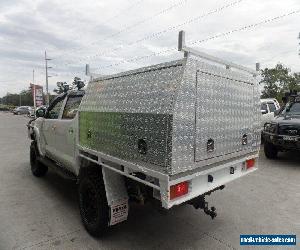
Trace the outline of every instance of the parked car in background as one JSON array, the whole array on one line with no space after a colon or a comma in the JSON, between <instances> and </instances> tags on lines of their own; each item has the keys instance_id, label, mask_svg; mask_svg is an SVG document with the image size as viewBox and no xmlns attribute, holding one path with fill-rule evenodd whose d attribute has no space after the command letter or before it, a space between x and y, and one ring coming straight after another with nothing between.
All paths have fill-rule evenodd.
<instances>
[{"instance_id":1,"label":"parked car in background","mask_svg":"<svg viewBox=\"0 0 300 250\"><path fill-rule=\"evenodd\" d=\"M32 117L33 119L34 115L34 111L35 113L34 108L35 107L30 107L28 108L29 114L28 112L28 117Z\"/></svg>"},{"instance_id":2,"label":"parked car in background","mask_svg":"<svg viewBox=\"0 0 300 250\"><path fill-rule=\"evenodd\" d=\"M18 115L25 114L29 114L30 112L30 108L32 107L26 106L21 106L19 107L18 107L13 110L13 114Z\"/></svg>"},{"instance_id":3,"label":"parked car in background","mask_svg":"<svg viewBox=\"0 0 300 250\"><path fill-rule=\"evenodd\" d=\"M261 124L262 128L263 128L265 124L269 122L275 117L274 113L275 111L280 109L280 105L278 101L274 98L271 98L267 99L261 99L261 109L262 117Z\"/></svg>"},{"instance_id":4,"label":"parked car in background","mask_svg":"<svg viewBox=\"0 0 300 250\"><path fill-rule=\"evenodd\" d=\"M275 118L265 125L263 132L264 141L265 141L264 147L264 151L267 158L272 159L276 158L279 151L300 150L300 93L295 95L291 95L288 102L282 110L278 114Z\"/></svg>"}]
</instances>

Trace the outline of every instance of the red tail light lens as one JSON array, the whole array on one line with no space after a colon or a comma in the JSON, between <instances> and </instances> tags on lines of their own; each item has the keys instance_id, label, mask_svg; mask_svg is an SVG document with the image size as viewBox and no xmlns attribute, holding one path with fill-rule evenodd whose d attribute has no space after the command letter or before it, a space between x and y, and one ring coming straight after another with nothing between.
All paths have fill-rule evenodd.
<instances>
[{"instance_id":1,"label":"red tail light lens","mask_svg":"<svg viewBox=\"0 0 300 250\"><path fill-rule=\"evenodd\" d=\"M249 169L255 166L255 159L250 159L246 161L246 168Z\"/></svg>"},{"instance_id":2,"label":"red tail light lens","mask_svg":"<svg viewBox=\"0 0 300 250\"><path fill-rule=\"evenodd\" d=\"M174 185L170 187L170 198L171 200L178 197L182 196L188 193L188 186L189 188L188 182L181 182L181 183Z\"/></svg>"}]
</instances>

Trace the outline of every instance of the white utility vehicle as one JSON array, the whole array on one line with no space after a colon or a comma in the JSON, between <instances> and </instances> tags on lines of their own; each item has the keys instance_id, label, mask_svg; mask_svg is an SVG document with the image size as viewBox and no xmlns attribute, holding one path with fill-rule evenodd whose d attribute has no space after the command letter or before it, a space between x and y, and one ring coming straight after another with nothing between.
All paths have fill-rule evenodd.
<instances>
[{"instance_id":1,"label":"white utility vehicle","mask_svg":"<svg viewBox=\"0 0 300 250\"><path fill-rule=\"evenodd\" d=\"M158 201L164 209L168 209L181 204L190 204L214 218L216 214L215 207L209 207L204 197L215 191L223 189L225 184L252 172L257 168L256 160L260 146L260 109L258 85L256 81L256 72L248 68L210 56L185 46L183 30L179 34L179 50L184 52L184 57L178 60L95 79L89 83L86 90L73 90L58 96L44 113L42 109L38 112L38 118L29 124L29 135L32 140L30 151L31 167L34 176L44 176L50 166L63 176L77 180L78 186L80 212L84 226L91 235L99 236L111 226L127 219L129 201L136 201L142 204L149 201Z\"/></svg>"},{"instance_id":2,"label":"white utility vehicle","mask_svg":"<svg viewBox=\"0 0 300 250\"><path fill-rule=\"evenodd\" d=\"M265 124L271 122L272 120L275 116L275 111L280 109L280 105L278 101L274 98L268 98L266 99L262 99L260 100L261 104L261 113L262 115L261 126L263 130Z\"/></svg>"}]
</instances>

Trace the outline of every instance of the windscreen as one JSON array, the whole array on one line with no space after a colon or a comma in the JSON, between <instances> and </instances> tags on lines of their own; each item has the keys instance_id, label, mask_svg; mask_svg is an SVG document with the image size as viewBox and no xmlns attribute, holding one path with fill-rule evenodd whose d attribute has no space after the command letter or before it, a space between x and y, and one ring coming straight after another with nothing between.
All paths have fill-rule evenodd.
<instances>
[{"instance_id":1,"label":"windscreen","mask_svg":"<svg viewBox=\"0 0 300 250\"><path fill-rule=\"evenodd\" d=\"M300 115L300 102L295 102L297 103L292 103L288 104L284 110L283 110L282 114L285 115Z\"/></svg>"}]
</instances>

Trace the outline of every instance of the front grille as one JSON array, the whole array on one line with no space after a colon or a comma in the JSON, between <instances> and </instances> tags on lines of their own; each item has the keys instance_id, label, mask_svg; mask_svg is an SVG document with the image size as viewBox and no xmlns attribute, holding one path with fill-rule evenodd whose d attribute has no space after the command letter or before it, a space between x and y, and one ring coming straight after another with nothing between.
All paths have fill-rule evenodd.
<instances>
[{"instance_id":1,"label":"front grille","mask_svg":"<svg viewBox=\"0 0 300 250\"><path fill-rule=\"evenodd\" d=\"M300 128L293 125L281 125L283 126L279 126L279 134L282 135L295 136L300 135Z\"/></svg>"}]
</instances>

